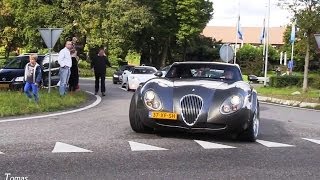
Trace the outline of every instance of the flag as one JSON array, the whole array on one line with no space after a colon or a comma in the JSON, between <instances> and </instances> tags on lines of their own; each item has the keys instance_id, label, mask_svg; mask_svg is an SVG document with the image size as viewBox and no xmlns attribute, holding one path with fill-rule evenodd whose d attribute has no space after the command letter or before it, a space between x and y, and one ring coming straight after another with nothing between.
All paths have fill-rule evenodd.
<instances>
[{"instance_id":1,"label":"flag","mask_svg":"<svg viewBox=\"0 0 320 180\"><path fill-rule=\"evenodd\" d=\"M294 21L292 25L291 33L290 42L293 43L294 43L295 39L295 34L296 28L295 27L296 25L296 21Z\"/></svg>"},{"instance_id":2,"label":"flag","mask_svg":"<svg viewBox=\"0 0 320 180\"><path fill-rule=\"evenodd\" d=\"M266 30L265 27L265 19L263 19L263 26L260 37L260 43L262 44L265 37L266 32L264 31Z\"/></svg>"},{"instance_id":3,"label":"flag","mask_svg":"<svg viewBox=\"0 0 320 180\"><path fill-rule=\"evenodd\" d=\"M243 40L243 34L240 27L240 15L238 18L237 31L238 38L241 40Z\"/></svg>"}]
</instances>

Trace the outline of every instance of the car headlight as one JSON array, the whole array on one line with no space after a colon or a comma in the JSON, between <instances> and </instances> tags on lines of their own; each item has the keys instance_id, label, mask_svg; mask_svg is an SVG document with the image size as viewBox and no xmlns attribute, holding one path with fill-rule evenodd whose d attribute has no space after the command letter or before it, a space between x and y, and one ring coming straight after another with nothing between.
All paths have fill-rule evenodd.
<instances>
[{"instance_id":1,"label":"car headlight","mask_svg":"<svg viewBox=\"0 0 320 180\"><path fill-rule=\"evenodd\" d=\"M24 81L24 77L22 76L18 77L16 77L14 81L16 82L20 82Z\"/></svg>"},{"instance_id":2,"label":"car headlight","mask_svg":"<svg viewBox=\"0 0 320 180\"><path fill-rule=\"evenodd\" d=\"M153 91L151 90L147 90L144 95L144 102L147 108L151 110L160 110L162 108L162 104L160 99L157 94Z\"/></svg>"},{"instance_id":3,"label":"car headlight","mask_svg":"<svg viewBox=\"0 0 320 180\"><path fill-rule=\"evenodd\" d=\"M244 99L241 95L234 95L230 97L225 100L221 106L220 111L223 114L229 114L237 111L242 108Z\"/></svg>"}]
</instances>

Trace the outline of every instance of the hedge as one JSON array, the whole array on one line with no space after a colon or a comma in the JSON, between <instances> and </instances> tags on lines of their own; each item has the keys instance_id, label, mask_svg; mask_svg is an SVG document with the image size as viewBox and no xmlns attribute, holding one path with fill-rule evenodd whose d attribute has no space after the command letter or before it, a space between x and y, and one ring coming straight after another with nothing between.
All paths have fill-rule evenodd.
<instances>
[{"instance_id":1,"label":"hedge","mask_svg":"<svg viewBox=\"0 0 320 180\"><path fill-rule=\"evenodd\" d=\"M271 76L270 79L270 86L273 87L278 87L276 88L282 87L295 86L302 87L303 83L303 76L292 76L286 75L284 76ZM308 86L312 88L319 89L320 89L320 77L318 76L314 76L312 77L308 77Z\"/></svg>"}]
</instances>

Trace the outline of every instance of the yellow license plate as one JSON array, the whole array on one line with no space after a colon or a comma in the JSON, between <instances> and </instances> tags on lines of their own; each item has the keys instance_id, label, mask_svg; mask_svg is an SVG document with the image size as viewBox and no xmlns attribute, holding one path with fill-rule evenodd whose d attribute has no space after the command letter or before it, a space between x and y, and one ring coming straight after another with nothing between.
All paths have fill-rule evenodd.
<instances>
[{"instance_id":1,"label":"yellow license plate","mask_svg":"<svg viewBox=\"0 0 320 180\"><path fill-rule=\"evenodd\" d=\"M177 115L176 113L162 112L149 112L149 116L150 118L159 119L173 120L177 120Z\"/></svg>"},{"instance_id":2,"label":"yellow license plate","mask_svg":"<svg viewBox=\"0 0 320 180\"><path fill-rule=\"evenodd\" d=\"M0 88L9 88L9 84L0 84Z\"/></svg>"}]
</instances>

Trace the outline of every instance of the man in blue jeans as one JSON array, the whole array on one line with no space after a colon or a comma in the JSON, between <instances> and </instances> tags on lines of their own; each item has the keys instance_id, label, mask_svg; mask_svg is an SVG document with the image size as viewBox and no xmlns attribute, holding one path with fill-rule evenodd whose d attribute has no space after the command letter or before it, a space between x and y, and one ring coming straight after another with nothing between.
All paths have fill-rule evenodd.
<instances>
[{"instance_id":1,"label":"man in blue jeans","mask_svg":"<svg viewBox=\"0 0 320 180\"><path fill-rule=\"evenodd\" d=\"M72 43L71 41L67 41L64 48L59 52L58 61L58 62L60 66L59 77L60 75L60 83L59 90L60 96L64 96L66 94L67 88L67 84L69 80L70 74L70 69L72 65L72 61L70 51L73 47Z\"/></svg>"},{"instance_id":2,"label":"man in blue jeans","mask_svg":"<svg viewBox=\"0 0 320 180\"><path fill-rule=\"evenodd\" d=\"M29 99L31 102L34 95L35 102L37 103L39 102L38 89L40 83L42 78L42 71L40 65L36 62L37 60L37 55L35 54L31 54L29 58L29 62L30 61L25 67L24 80L25 82L24 91ZM32 92L33 96L30 93L30 89Z\"/></svg>"}]
</instances>

